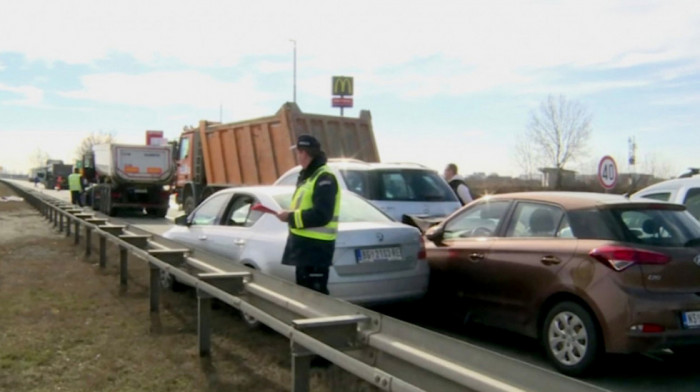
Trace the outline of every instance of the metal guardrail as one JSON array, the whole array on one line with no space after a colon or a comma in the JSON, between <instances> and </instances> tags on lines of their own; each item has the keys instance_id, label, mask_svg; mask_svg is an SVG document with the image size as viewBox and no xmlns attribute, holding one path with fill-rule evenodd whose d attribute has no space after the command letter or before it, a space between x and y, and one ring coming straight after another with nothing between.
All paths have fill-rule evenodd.
<instances>
[{"instance_id":1,"label":"metal guardrail","mask_svg":"<svg viewBox=\"0 0 700 392\"><path fill-rule=\"evenodd\" d=\"M319 355L384 391L440 391L512 392L549 390L574 392L605 390L595 386L490 351L392 318L347 302L317 293L237 264L204 251L184 248L179 244L130 225L114 225L92 213L87 213L53 197L6 182L44 215L58 230L73 238L77 246L84 237L86 256L92 253L92 236L98 236L99 266L105 268L107 259L106 242L110 241L119 247L120 284L127 286L128 254L148 263L150 268L149 295L151 312L159 312L160 272L167 271L179 281L196 288L198 304L198 343L200 356L211 354L211 301L215 298L255 318L267 326L290 339L292 350L292 392L305 392L309 390L310 358Z\"/></svg>"}]
</instances>

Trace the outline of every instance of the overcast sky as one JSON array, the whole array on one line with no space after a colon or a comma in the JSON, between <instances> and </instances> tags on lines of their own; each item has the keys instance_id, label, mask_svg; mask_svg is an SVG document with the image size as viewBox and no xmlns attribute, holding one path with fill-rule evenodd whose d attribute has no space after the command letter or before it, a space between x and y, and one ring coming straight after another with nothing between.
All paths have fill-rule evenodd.
<instances>
[{"instance_id":1,"label":"overcast sky","mask_svg":"<svg viewBox=\"0 0 700 392\"><path fill-rule=\"evenodd\" d=\"M97 1L21 1L0 3L0 167L26 173L37 150L45 151L53 158L73 161L76 147L91 132L111 132L119 142L144 143L146 129L163 130L167 138L176 139L183 126L197 124L200 119L229 122L272 114L293 97L293 42L297 45L297 102L303 112L338 114L331 106L331 76L346 75L355 77L354 109L346 109L346 116L357 116L360 109L370 109L381 159L422 163L441 171L446 163L456 162L463 173L482 172L516 176L524 171L512 157L517 137L525 132L531 113L550 94L561 94L584 105L593 116L593 132L587 155L568 168L593 173L602 155L613 155L621 172L633 170L673 175L687 167L700 165L696 150L700 145L700 1L378 1ZM627 165L629 138L637 143L637 167Z\"/></svg>"}]
</instances>

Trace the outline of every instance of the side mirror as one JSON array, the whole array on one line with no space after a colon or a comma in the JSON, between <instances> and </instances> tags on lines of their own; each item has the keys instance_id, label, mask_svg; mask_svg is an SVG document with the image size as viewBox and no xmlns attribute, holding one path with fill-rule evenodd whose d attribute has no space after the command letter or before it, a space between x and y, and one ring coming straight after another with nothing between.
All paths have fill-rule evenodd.
<instances>
[{"instance_id":1,"label":"side mirror","mask_svg":"<svg viewBox=\"0 0 700 392\"><path fill-rule=\"evenodd\" d=\"M441 226L433 226L426 231L425 237L429 240L437 244L443 243L442 242L444 234L444 231Z\"/></svg>"},{"instance_id":2,"label":"side mirror","mask_svg":"<svg viewBox=\"0 0 700 392\"><path fill-rule=\"evenodd\" d=\"M191 223L188 218L188 215L181 215L177 217L176 217L174 221L174 222L176 225L185 226L190 226Z\"/></svg>"}]
</instances>

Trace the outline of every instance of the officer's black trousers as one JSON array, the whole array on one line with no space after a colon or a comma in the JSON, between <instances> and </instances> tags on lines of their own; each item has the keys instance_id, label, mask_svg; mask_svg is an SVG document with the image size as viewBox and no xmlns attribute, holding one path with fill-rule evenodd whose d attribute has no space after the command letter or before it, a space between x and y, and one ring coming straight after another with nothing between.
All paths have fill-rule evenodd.
<instances>
[{"instance_id":1,"label":"officer's black trousers","mask_svg":"<svg viewBox=\"0 0 700 392\"><path fill-rule=\"evenodd\" d=\"M305 287L324 294L330 294L327 287L329 271L329 266L320 267L314 266L296 266L296 283L301 286Z\"/></svg>"}]
</instances>

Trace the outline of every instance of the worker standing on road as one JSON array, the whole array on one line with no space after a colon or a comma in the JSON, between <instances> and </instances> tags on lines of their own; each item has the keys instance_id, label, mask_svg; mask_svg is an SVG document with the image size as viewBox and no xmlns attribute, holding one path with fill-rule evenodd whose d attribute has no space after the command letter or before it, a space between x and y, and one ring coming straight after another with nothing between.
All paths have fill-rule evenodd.
<instances>
[{"instance_id":1,"label":"worker standing on road","mask_svg":"<svg viewBox=\"0 0 700 392\"><path fill-rule=\"evenodd\" d=\"M465 205L473 200L468 187L462 176L458 174L458 170L457 165L453 163L449 163L446 167L444 171L444 177L460 201L462 205Z\"/></svg>"},{"instance_id":2,"label":"worker standing on road","mask_svg":"<svg viewBox=\"0 0 700 392\"><path fill-rule=\"evenodd\" d=\"M68 176L69 189L71 193L71 203L74 205L79 205L81 208L83 205L81 199L82 187L81 180L81 176L78 168L75 168L73 173Z\"/></svg>"},{"instance_id":3,"label":"worker standing on road","mask_svg":"<svg viewBox=\"0 0 700 392\"><path fill-rule=\"evenodd\" d=\"M284 210L277 213L278 219L289 224L289 234L281 264L296 266L296 282L300 285L325 294L329 293L327 285L329 270L333 256L337 234L340 205L340 193L336 177L326 166L327 159L317 139L310 135L300 135L292 148L296 150L297 159L302 168L297 181L297 187L292 199L290 210Z\"/></svg>"}]
</instances>

